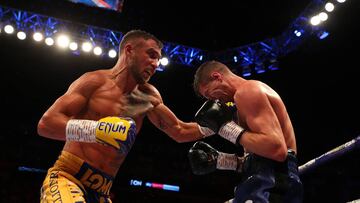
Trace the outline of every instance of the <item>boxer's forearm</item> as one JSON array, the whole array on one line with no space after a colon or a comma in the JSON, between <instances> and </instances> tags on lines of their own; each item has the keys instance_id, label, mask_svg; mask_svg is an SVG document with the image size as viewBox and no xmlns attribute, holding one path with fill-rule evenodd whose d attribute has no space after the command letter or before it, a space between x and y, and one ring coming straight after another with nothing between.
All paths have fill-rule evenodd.
<instances>
[{"instance_id":1,"label":"boxer's forearm","mask_svg":"<svg viewBox=\"0 0 360 203\"><path fill-rule=\"evenodd\" d=\"M203 137L199 130L198 124L194 122L184 122L177 118L175 114L166 106L164 104L160 104L150 112L148 113L148 117L153 124L168 135L173 139L178 142L187 142L197 140Z\"/></svg>"}]
</instances>

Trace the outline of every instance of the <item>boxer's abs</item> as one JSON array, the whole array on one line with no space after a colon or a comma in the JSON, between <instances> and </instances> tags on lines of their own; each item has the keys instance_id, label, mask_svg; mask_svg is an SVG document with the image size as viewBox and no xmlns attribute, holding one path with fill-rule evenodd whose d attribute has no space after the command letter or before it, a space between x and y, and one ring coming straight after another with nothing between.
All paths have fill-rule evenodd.
<instances>
[{"instance_id":1,"label":"boxer's abs","mask_svg":"<svg viewBox=\"0 0 360 203\"><path fill-rule=\"evenodd\" d=\"M114 177L115 177L118 170L121 165L126 158L126 154L122 154L113 148L108 146L104 146L97 143L91 143L71 142L67 142L64 147L63 150L71 153L79 157L92 166Z\"/></svg>"}]
</instances>

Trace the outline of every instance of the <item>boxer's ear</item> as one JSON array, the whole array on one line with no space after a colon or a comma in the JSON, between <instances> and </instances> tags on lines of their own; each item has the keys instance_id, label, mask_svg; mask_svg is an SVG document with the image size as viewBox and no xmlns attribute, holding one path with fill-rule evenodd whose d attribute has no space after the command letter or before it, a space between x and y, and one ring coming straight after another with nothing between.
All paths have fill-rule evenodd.
<instances>
[{"instance_id":1,"label":"boxer's ear","mask_svg":"<svg viewBox=\"0 0 360 203\"><path fill-rule=\"evenodd\" d=\"M214 80L218 80L222 81L223 79L223 74L219 72L215 71L211 73L211 78Z\"/></svg>"}]
</instances>

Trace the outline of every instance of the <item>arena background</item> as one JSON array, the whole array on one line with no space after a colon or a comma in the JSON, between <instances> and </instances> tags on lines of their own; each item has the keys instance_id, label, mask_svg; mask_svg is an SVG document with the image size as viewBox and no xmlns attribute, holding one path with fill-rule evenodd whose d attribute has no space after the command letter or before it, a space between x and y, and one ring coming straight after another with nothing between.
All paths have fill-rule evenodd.
<instances>
[{"instance_id":1,"label":"arena background","mask_svg":"<svg viewBox=\"0 0 360 203\"><path fill-rule=\"evenodd\" d=\"M326 25L330 34L325 40L320 40L315 37L309 39L291 53L279 59L281 69L253 75L248 79L259 79L269 84L279 93L286 104L296 132L298 148L298 157L301 164L325 152L358 136L360 132L359 117L360 111L359 100L359 19L360 1L350 0L333 12ZM20 41L16 37L0 33L1 85L1 103L2 111L0 143L1 147L0 160L0 202L39 202L39 190L45 173L20 171L17 167L22 166L45 169L52 165L62 148L63 143L38 136L36 132L37 122L46 109L65 91L70 83L84 72L104 68L111 68L117 60L92 57L82 55L78 56L36 43L31 40ZM267 1L263 0L218 2L204 1L156 1L124 0L122 13L79 5L57 0L10 1L0 0L0 5L26 10L56 17L124 32L134 28L141 28L154 34L162 40L200 48L211 51L218 51L251 43L280 34L310 1ZM125 203L142 202L200 202L219 203L233 197L233 189L241 176L227 171L220 171L204 176L192 175L187 158L187 151L193 143L179 144L172 140L145 120L143 128L127 158L120 170L112 189L113 202ZM302 176L305 190L303 202L347 202L360 198L360 176L359 149L349 153L318 167ZM172 63L165 71L156 73L151 82L159 89L165 103L184 121L191 121L196 111L204 101L194 95L191 85L195 68ZM130 179L180 185L180 192L164 191L151 188L129 186ZM205 140L216 148L229 152L237 152L233 146L216 135Z\"/></svg>"}]
</instances>

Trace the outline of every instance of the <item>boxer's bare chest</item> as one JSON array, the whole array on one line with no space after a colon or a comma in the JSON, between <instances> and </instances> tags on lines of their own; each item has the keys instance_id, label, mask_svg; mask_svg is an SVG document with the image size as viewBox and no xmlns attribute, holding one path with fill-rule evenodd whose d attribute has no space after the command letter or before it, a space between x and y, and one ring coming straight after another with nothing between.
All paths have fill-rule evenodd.
<instances>
[{"instance_id":1,"label":"boxer's bare chest","mask_svg":"<svg viewBox=\"0 0 360 203\"><path fill-rule=\"evenodd\" d=\"M151 101L154 97L149 92L137 89L136 87L130 94L123 94L121 90L115 86L105 86L100 88L93 93L85 106L78 115L78 118L81 118L94 120L98 120L104 117L111 116L130 117L135 120L137 132L141 129L143 119L147 112L153 108ZM65 145L64 149L78 156L96 168L101 170L109 174L114 175L116 174L119 167L125 158L127 154L121 154L110 147L92 143L70 142Z\"/></svg>"},{"instance_id":2,"label":"boxer's bare chest","mask_svg":"<svg viewBox=\"0 0 360 203\"><path fill-rule=\"evenodd\" d=\"M148 111L154 107L151 102L154 97L148 92L135 88L132 92L128 94L124 94L120 91L118 87L114 86L106 86L101 88L94 92L89 101L83 113L89 119L97 120L104 117L109 116L113 116L130 117L136 121L138 128L142 124L142 120Z\"/></svg>"}]
</instances>

